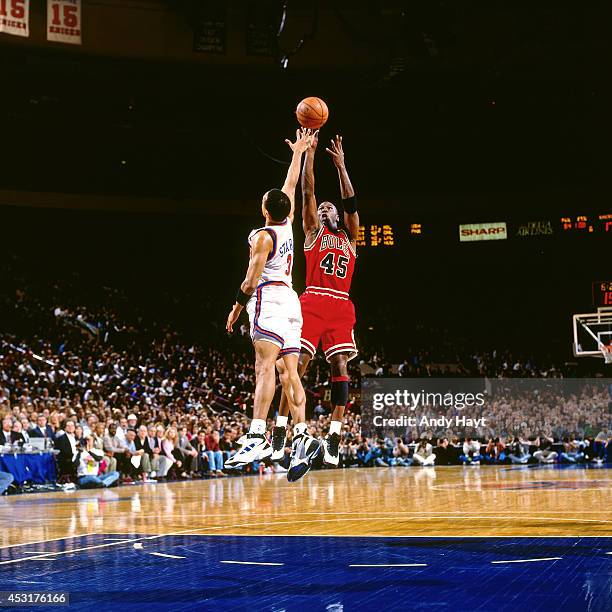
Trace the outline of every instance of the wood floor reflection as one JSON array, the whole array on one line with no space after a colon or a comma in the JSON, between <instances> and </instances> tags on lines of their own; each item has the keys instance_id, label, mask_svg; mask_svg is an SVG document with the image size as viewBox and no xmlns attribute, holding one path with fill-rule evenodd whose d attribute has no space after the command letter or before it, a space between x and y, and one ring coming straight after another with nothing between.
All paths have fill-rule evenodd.
<instances>
[{"instance_id":1,"label":"wood floor reflection","mask_svg":"<svg viewBox=\"0 0 612 612\"><path fill-rule=\"evenodd\" d=\"M288 483L283 474L119 487L111 489L5 497L0 499L0 548L85 534L178 534L390 536L563 536L612 535L612 471L605 469L513 469L482 466L478 467L349 469L313 472L297 483Z\"/></svg>"}]
</instances>

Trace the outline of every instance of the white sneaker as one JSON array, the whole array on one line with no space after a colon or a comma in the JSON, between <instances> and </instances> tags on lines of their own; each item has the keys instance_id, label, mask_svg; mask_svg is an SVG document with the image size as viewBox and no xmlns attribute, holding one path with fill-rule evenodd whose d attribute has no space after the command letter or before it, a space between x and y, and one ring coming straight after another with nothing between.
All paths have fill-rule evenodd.
<instances>
[{"instance_id":1,"label":"white sneaker","mask_svg":"<svg viewBox=\"0 0 612 612\"><path fill-rule=\"evenodd\" d=\"M339 446L340 436L336 433L328 434L323 440L324 458L324 462L329 465L337 466L339 463Z\"/></svg>"},{"instance_id":2,"label":"white sneaker","mask_svg":"<svg viewBox=\"0 0 612 612\"><path fill-rule=\"evenodd\" d=\"M276 473L286 473L287 471L287 469L278 463L274 463L272 467L273 467L273 471Z\"/></svg>"},{"instance_id":3,"label":"white sneaker","mask_svg":"<svg viewBox=\"0 0 612 612\"><path fill-rule=\"evenodd\" d=\"M242 467L256 460L260 460L269 457L272 453L272 448L264 434L253 434L249 433L241 437L238 441L242 447L228 460L224 464L225 468L234 469Z\"/></svg>"},{"instance_id":4,"label":"white sneaker","mask_svg":"<svg viewBox=\"0 0 612 612\"><path fill-rule=\"evenodd\" d=\"M149 477L151 478L155 478L157 474L156 475L156 471L152 471L151 473L150 471Z\"/></svg>"},{"instance_id":5,"label":"white sneaker","mask_svg":"<svg viewBox=\"0 0 612 612\"><path fill-rule=\"evenodd\" d=\"M287 474L288 481L292 482L296 481L302 477L311 469L313 460L319 453L321 449L321 442L308 434L305 433L294 436L292 446L292 450L290 464Z\"/></svg>"}]
</instances>

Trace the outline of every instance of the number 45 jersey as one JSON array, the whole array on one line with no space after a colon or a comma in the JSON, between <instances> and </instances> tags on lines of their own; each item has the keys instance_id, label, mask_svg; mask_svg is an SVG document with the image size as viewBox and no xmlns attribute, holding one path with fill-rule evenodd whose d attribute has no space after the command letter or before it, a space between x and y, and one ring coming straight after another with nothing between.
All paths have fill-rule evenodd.
<instances>
[{"instance_id":1,"label":"number 45 jersey","mask_svg":"<svg viewBox=\"0 0 612 612\"><path fill-rule=\"evenodd\" d=\"M356 254L345 231L332 232L323 224L311 245L304 248L306 263L306 289L300 298L303 320L301 344L303 350L314 356L320 342L327 361L336 353L347 353L350 360L357 355L353 330L355 322L355 310L349 294L356 258Z\"/></svg>"}]
</instances>

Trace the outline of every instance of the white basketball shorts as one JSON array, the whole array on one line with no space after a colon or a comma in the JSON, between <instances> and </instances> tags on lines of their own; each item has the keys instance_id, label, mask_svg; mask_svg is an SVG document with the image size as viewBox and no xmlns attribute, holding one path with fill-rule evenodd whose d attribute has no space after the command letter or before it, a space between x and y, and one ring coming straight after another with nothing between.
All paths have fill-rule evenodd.
<instances>
[{"instance_id":1,"label":"white basketball shorts","mask_svg":"<svg viewBox=\"0 0 612 612\"><path fill-rule=\"evenodd\" d=\"M247 304L246 308L250 322L250 334L253 341L264 340L276 344L281 350L279 356L287 354L300 352L301 342L302 319L301 306L296 292L284 283L279 281L273 281L260 284Z\"/></svg>"}]
</instances>

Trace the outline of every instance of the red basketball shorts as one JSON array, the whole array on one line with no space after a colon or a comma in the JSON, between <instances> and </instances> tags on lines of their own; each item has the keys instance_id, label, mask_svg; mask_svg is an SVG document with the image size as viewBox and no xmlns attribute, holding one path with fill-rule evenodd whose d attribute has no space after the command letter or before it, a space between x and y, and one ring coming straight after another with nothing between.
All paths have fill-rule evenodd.
<instances>
[{"instance_id":1,"label":"red basketball shorts","mask_svg":"<svg viewBox=\"0 0 612 612\"><path fill-rule=\"evenodd\" d=\"M301 349L314 357L320 342L327 361L334 355L340 353L347 353L350 361L358 354L354 338L355 312L354 305L350 299L340 299L307 291L300 296L303 321L301 339Z\"/></svg>"}]
</instances>

